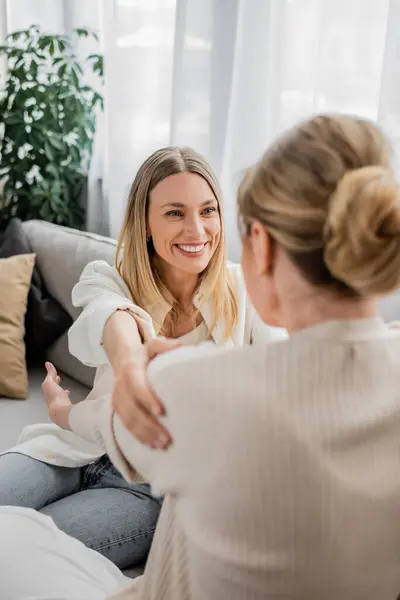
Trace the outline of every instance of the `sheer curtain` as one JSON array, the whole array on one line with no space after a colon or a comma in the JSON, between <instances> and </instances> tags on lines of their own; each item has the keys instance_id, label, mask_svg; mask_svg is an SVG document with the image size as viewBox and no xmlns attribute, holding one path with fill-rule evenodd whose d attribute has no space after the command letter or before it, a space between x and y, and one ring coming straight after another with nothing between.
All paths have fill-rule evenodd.
<instances>
[{"instance_id":1,"label":"sheer curtain","mask_svg":"<svg viewBox=\"0 0 400 600\"><path fill-rule=\"evenodd\" d=\"M239 248L235 220L235 189L244 168L255 160L278 133L301 118L323 110L356 113L378 121L392 137L395 144L400 146L400 76L397 58L399 36L396 24L400 22L400 0L201 0L116 0L102 5L106 10L104 25L107 74L107 104L106 127L108 142L106 185L110 211L110 230L115 235L119 229L129 185L140 163L149 152L163 144L190 144L208 157L220 178L225 196L229 257L237 261Z\"/></svg>"},{"instance_id":2,"label":"sheer curtain","mask_svg":"<svg viewBox=\"0 0 400 600\"><path fill-rule=\"evenodd\" d=\"M166 144L191 145L207 156L220 178L225 198L229 253L231 260L239 259L239 245L236 231L235 190L244 168L253 162L278 133L299 119L321 111L347 112L360 114L379 122L391 136L396 147L400 148L400 64L397 60L399 45L400 0L63 0L10 0L6 3L8 12L25 11L24 18L38 21L40 11L50 27L58 26L69 27L73 23L99 27L103 35L106 74L105 83L106 110L100 127L93 164L92 181L102 184L102 194L106 201L106 213L97 210L98 193L91 205L99 221L95 227L114 236L118 234L129 188L138 166L153 149ZM15 16L12 28L21 26Z\"/></svg>"}]
</instances>

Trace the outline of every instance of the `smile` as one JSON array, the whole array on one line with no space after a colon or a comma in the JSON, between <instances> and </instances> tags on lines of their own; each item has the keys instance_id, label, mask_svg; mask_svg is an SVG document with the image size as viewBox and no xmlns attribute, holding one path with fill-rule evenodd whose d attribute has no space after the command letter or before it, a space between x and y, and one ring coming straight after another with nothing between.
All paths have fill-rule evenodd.
<instances>
[{"instance_id":1,"label":"smile","mask_svg":"<svg viewBox=\"0 0 400 600\"><path fill-rule=\"evenodd\" d=\"M208 242L200 244L192 245L194 244L176 244L176 247L183 253L187 255L196 256L202 254Z\"/></svg>"}]
</instances>

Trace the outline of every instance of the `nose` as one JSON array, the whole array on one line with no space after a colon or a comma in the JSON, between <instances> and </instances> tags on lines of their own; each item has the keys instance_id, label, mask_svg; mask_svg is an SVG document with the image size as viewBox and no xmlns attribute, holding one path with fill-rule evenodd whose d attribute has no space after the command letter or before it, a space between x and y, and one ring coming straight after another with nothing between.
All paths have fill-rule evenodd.
<instances>
[{"instance_id":1,"label":"nose","mask_svg":"<svg viewBox=\"0 0 400 600\"><path fill-rule=\"evenodd\" d=\"M205 231L204 225L202 220L200 216L196 215L188 215L185 221L185 233L197 239L203 236Z\"/></svg>"}]
</instances>

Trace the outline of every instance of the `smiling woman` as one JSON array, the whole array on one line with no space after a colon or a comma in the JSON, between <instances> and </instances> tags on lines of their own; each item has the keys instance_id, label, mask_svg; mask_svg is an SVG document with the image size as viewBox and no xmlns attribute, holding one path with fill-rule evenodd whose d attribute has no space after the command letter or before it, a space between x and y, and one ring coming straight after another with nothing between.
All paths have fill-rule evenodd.
<instances>
[{"instance_id":1,"label":"smiling woman","mask_svg":"<svg viewBox=\"0 0 400 600\"><path fill-rule=\"evenodd\" d=\"M149 308L156 306L162 315L160 321L153 311L152 316L157 331L168 337L178 337L190 331L200 318L198 309L193 304L194 294L201 288L203 304L210 301L212 305L213 328L219 319L225 320L225 339L229 338L237 322L238 311L232 276L229 271L226 259L222 200L218 182L211 168L202 156L190 148L167 147L156 151L143 163L131 188L124 222L120 238L118 252L124 249L117 267L128 288L134 303Z\"/></svg>"}]
</instances>

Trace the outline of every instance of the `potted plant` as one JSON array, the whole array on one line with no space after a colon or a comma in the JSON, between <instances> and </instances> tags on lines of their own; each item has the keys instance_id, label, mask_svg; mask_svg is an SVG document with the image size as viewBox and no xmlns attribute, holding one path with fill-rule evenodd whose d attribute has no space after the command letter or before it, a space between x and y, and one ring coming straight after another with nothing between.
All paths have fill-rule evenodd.
<instances>
[{"instance_id":1,"label":"potted plant","mask_svg":"<svg viewBox=\"0 0 400 600\"><path fill-rule=\"evenodd\" d=\"M80 60L74 52L75 42L79 38L92 36L97 40L96 34L86 29L75 29L70 36L43 34L38 26L33 26L26 30L15 32L7 36L5 45L0 46L0 54L6 55L7 69L5 87L0 92L0 230L4 229L11 218L17 217L23 220L36 218L72 227L83 227L85 216L82 200L89 168L96 123L97 106L103 109L103 99L100 93L86 83L84 69L88 68L102 79L103 75L103 57L99 54L92 54Z\"/></svg>"}]
</instances>

